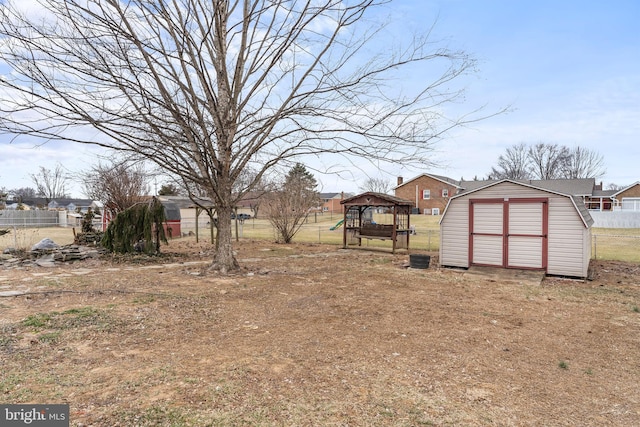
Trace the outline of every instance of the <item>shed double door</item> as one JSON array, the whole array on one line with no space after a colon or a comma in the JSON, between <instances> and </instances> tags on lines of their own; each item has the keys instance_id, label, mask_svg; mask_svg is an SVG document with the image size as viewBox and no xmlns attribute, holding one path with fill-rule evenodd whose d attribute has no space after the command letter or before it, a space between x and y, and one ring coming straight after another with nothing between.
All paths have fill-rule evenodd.
<instances>
[{"instance_id":1,"label":"shed double door","mask_svg":"<svg viewBox=\"0 0 640 427\"><path fill-rule=\"evenodd\" d=\"M546 270L547 260L548 199L512 199L475 199L470 201L470 230L469 251L470 265L496 266L506 268L541 269Z\"/></svg>"}]
</instances>

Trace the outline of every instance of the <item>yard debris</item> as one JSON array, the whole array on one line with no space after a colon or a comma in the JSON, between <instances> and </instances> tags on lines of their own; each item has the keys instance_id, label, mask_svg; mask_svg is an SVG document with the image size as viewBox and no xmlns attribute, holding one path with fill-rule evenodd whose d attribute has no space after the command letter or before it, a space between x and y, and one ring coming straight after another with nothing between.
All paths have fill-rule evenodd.
<instances>
[{"instance_id":1,"label":"yard debris","mask_svg":"<svg viewBox=\"0 0 640 427\"><path fill-rule=\"evenodd\" d=\"M98 257L102 251L98 248L72 244L63 246L59 246L49 239L44 239L33 246L31 250L27 252L14 251L4 254L0 259L0 267L5 269L21 267L22 268L30 266L53 267L64 263L83 260Z\"/></svg>"}]
</instances>

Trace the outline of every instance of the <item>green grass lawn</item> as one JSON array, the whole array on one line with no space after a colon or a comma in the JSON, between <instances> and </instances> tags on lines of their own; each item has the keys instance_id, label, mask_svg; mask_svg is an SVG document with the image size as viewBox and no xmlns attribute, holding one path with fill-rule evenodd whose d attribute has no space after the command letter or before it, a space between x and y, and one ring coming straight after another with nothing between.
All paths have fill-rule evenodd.
<instances>
[{"instance_id":1,"label":"green grass lawn","mask_svg":"<svg viewBox=\"0 0 640 427\"><path fill-rule=\"evenodd\" d=\"M592 228L592 258L607 260L614 260L640 263L640 229L620 229Z\"/></svg>"}]
</instances>

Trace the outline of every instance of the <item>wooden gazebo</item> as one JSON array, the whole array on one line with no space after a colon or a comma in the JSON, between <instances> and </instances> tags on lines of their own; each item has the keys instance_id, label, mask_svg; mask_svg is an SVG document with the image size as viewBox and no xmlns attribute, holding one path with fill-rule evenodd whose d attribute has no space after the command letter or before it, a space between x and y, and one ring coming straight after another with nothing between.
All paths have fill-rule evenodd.
<instances>
[{"instance_id":1,"label":"wooden gazebo","mask_svg":"<svg viewBox=\"0 0 640 427\"><path fill-rule=\"evenodd\" d=\"M392 240L392 253L397 249L409 249L410 223L410 216L414 203L411 201L381 193L367 192L343 200L340 202L344 207L343 232L343 249L351 245L362 246L362 239ZM380 224L373 222L372 212L377 209L392 214L393 224Z\"/></svg>"}]
</instances>

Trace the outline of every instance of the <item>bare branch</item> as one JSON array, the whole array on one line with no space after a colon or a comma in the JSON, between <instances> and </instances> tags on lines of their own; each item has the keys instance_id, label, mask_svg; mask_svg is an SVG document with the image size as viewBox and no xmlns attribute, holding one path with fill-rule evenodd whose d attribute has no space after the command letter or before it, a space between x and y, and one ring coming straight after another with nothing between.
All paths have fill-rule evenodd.
<instances>
[{"instance_id":1,"label":"bare branch","mask_svg":"<svg viewBox=\"0 0 640 427\"><path fill-rule=\"evenodd\" d=\"M374 24L376 10L389 0L153 0L65 0L39 0L38 13L26 13L18 0L7 0L0 8L0 58L12 71L0 77L0 133L99 145L142 158L161 167L167 175L178 177L185 186L214 200L221 230L217 258L222 265L232 266L230 212L239 200L271 170L310 156L339 155L348 163L377 162L429 166L434 145L451 129L488 117L477 110L455 117L448 116L445 107L463 94L452 83L475 70L475 61L463 52L447 49L429 39L430 34L416 35L407 46L394 46L386 35L384 24ZM253 181L237 186L247 168L255 171ZM402 79L408 75L421 75L420 83L408 85Z\"/></svg>"}]
</instances>

